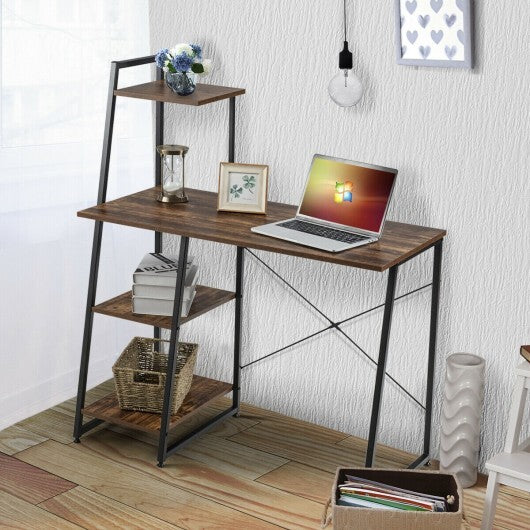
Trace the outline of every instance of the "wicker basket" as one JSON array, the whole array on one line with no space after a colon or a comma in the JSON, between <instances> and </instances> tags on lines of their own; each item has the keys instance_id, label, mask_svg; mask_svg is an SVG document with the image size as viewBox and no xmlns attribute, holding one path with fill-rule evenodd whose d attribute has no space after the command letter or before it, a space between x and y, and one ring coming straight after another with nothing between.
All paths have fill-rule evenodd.
<instances>
[{"instance_id":1,"label":"wicker basket","mask_svg":"<svg viewBox=\"0 0 530 530\"><path fill-rule=\"evenodd\" d=\"M159 349L163 351L163 345L170 342L164 340L138 337L134 337L127 346L113 366L113 371L119 404L121 409L158 413L162 411L168 359L168 355L155 350L155 343L159 344ZM197 355L198 345L191 343L179 343L176 358L176 368L170 413L174 414L180 407L190 389Z\"/></svg>"}]
</instances>

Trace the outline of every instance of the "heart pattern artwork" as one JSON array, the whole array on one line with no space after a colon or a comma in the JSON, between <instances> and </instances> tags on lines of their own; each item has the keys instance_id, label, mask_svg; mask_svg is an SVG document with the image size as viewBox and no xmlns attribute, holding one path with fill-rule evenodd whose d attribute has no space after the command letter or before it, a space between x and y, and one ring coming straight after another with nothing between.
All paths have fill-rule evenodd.
<instances>
[{"instance_id":1,"label":"heart pattern artwork","mask_svg":"<svg viewBox=\"0 0 530 530\"><path fill-rule=\"evenodd\" d=\"M410 32L412 31L408 31L407 34L407 38L410 43L413 44L415 43L418 37L418 32L416 31Z\"/></svg>"},{"instance_id":2,"label":"heart pattern artwork","mask_svg":"<svg viewBox=\"0 0 530 530\"><path fill-rule=\"evenodd\" d=\"M431 6L433 10L437 13L439 12L443 5L443 0L431 0L430 3Z\"/></svg>"},{"instance_id":3,"label":"heart pattern artwork","mask_svg":"<svg viewBox=\"0 0 530 530\"><path fill-rule=\"evenodd\" d=\"M409 14L413 14L415 11L417 7L417 0L412 0L414 1L406 1L405 6L406 4L406 8L409 13Z\"/></svg>"},{"instance_id":4,"label":"heart pattern artwork","mask_svg":"<svg viewBox=\"0 0 530 530\"><path fill-rule=\"evenodd\" d=\"M449 15L446 14L444 18L445 21L448 27L452 27L456 21L457 19L456 15L455 14Z\"/></svg>"},{"instance_id":5,"label":"heart pattern artwork","mask_svg":"<svg viewBox=\"0 0 530 530\"><path fill-rule=\"evenodd\" d=\"M440 43L442 39L444 34L443 30L440 30L436 31L432 30L431 33L431 37L435 44L439 44Z\"/></svg>"},{"instance_id":6,"label":"heart pattern artwork","mask_svg":"<svg viewBox=\"0 0 530 530\"><path fill-rule=\"evenodd\" d=\"M401 42L398 49L401 53L401 60L427 61L429 65L432 61L455 62L461 62L465 60L466 34L465 16L469 16L470 6L470 0L399 0L399 13L395 23L400 26L398 30L401 36Z\"/></svg>"},{"instance_id":7,"label":"heart pattern artwork","mask_svg":"<svg viewBox=\"0 0 530 530\"><path fill-rule=\"evenodd\" d=\"M429 15L425 15L425 16L420 15L418 18L418 21L420 25L422 28L426 28L430 20L430 16Z\"/></svg>"}]
</instances>

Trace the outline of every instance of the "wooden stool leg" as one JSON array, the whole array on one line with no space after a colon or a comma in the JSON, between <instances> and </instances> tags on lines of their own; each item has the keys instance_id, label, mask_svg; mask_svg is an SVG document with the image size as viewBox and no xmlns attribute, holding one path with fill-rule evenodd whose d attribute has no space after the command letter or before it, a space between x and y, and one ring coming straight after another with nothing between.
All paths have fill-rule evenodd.
<instances>
[{"instance_id":1,"label":"wooden stool leg","mask_svg":"<svg viewBox=\"0 0 530 530\"><path fill-rule=\"evenodd\" d=\"M510 412L505 449L506 452L511 453L518 450L522 422L527 396L527 389L525 385L525 376L518 376L517 379Z\"/></svg>"},{"instance_id":2,"label":"wooden stool leg","mask_svg":"<svg viewBox=\"0 0 530 530\"><path fill-rule=\"evenodd\" d=\"M484 505L483 517L481 526L481 530L492 530L495 514L499 485L497 472L490 471L487 486Z\"/></svg>"}]
</instances>

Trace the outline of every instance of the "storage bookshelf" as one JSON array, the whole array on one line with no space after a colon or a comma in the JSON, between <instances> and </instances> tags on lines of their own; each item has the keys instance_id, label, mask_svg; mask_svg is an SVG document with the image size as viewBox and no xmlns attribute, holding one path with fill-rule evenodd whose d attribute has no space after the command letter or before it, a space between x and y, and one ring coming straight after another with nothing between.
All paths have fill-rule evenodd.
<instances>
[{"instance_id":1,"label":"storage bookshelf","mask_svg":"<svg viewBox=\"0 0 530 530\"><path fill-rule=\"evenodd\" d=\"M93 242L76 408L74 431L74 440L79 443L82 436L104 421L133 429L159 434L158 455L158 465L162 466L167 457L188 442L226 418L239 413L240 348L242 249L238 249L237 260L236 291L232 292L198 284L195 298L187 317L180 317L182 298L184 264L187 257L188 238L182 236L176 290L175 310L172 317L134 314L132 310L132 300L130 291L96 304L96 293L104 219L95 219ZM111 393L91 405L85 406L85 400L93 323L93 316L97 313L153 326L155 337L160 337L160 329L171 329L168 369L166 381L163 412L159 414L120 410L115 392ZM232 300L235 300L234 370L232 382L219 381L194 375L190 392L176 414L170 416L169 409L175 363L175 352L178 341L180 326ZM161 78L161 71L157 69L157 79L151 82L117 89L120 69L154 63L154 55L130 60L111 62L111 68L97 206L105 211L116 97L130 97L155 102L155 144L163 144L164 104L202 106L228 100L228 161L234 162L235 122L235 98L245 93L244 89L212 85L198 84L194 93L189 96L178 96L169 89ZM194 414L210 402L232 392L232 406L168 447L168 435L170 430ZM180 208L186 209L186 205L168 205L154 201L158 220L149 228L155 232L155 252L160 252L165 222L171 218L171 211ZM135 223L130 221L131 216L141 216L141 210L130 204L118 214L121 218L111 221L135 227ZM161 180L161 165L158 159L155 165L155 185L159 187ZM90 421L84 422L84 415L91 417Z\"/></svg>"}]
</instances>

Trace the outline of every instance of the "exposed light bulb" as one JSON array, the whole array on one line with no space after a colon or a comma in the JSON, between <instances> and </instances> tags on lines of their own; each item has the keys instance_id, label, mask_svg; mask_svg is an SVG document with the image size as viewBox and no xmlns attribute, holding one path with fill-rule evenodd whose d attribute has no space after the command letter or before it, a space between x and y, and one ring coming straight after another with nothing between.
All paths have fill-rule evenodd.
<instances>
[{"instance_id":1,"label":"exposed light bulb","mask_svg":"<svg viewBox=\"0 0 530 530\"><path fill-rule=\"evenodd\" d=\"M331 80L328 86L328 92L332 100L338 105L342 107L350 107L356 105L362 97L363 93L363 88L360 80L353 72L353 57L348 48L347 31L347 23L346 0L343 1L344 16L344 37L343 48L339 55L339 72Z\"/></svg>"},{"instance_id":2,"label":"exposed light bulb","mask_svg":"<svg viewBox=\"0 0 530 530\"><path fill-rule=\"evenodd\" d=\"M351 107L358 103L362 97L363 93L363 87L358 77L350 69L343 69L338 72L331 80L328 86L328 91L331 98L336 104L342 107Z\"/></svg>"}]
</instances>

